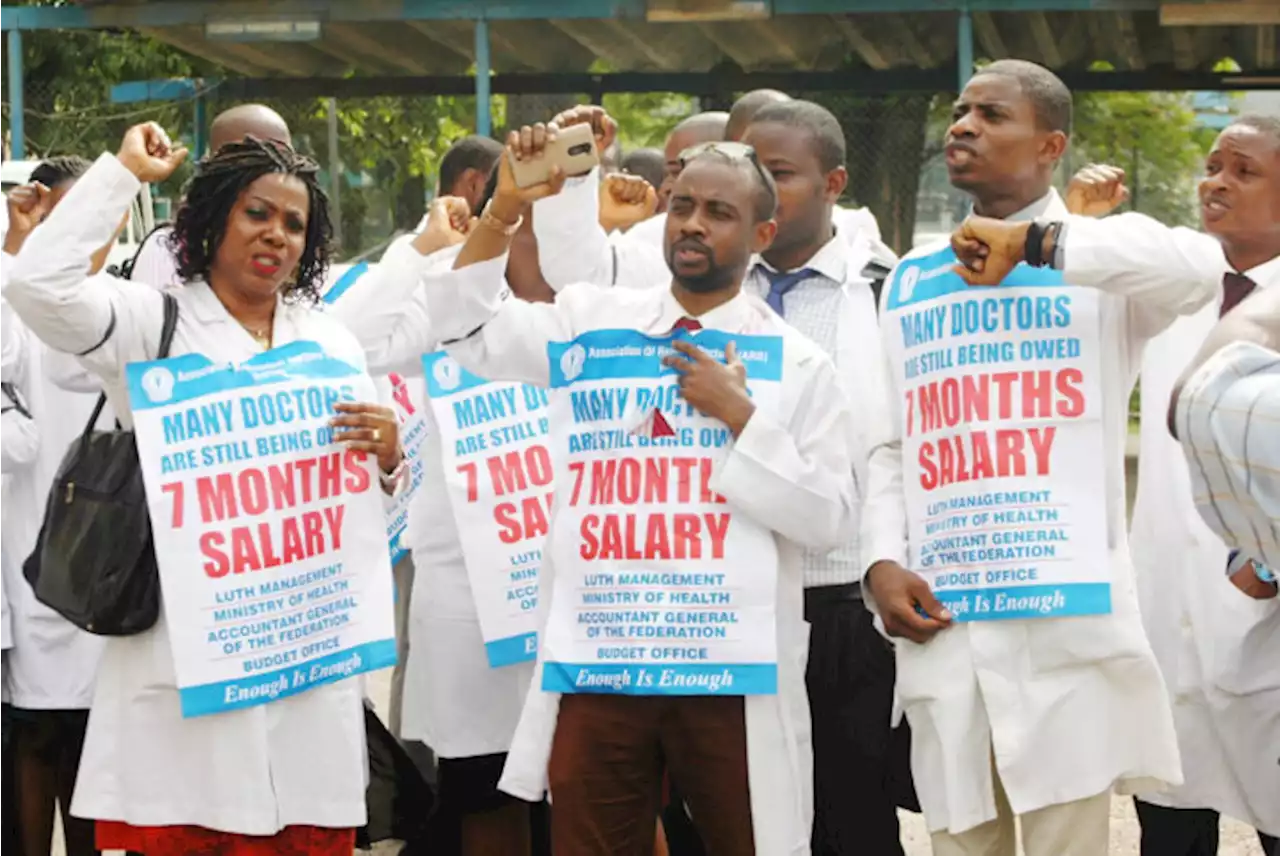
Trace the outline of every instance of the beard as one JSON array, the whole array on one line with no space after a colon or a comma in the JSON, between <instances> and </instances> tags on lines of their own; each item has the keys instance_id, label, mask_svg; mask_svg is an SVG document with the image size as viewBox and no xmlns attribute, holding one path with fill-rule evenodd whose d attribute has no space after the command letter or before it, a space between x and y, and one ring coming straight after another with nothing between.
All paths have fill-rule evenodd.
<instances>
[{"instance_id":1,"label":"beard","mask_svg":"<svg viewBox=\"0 0 1280 856\"><path fill-rule=\"evenodd\" d=\"M676 283L689 292L702 294L716 292L730 287L736 283L733 271L713 266L710 270L703 274L695 276L683 276L677 275L673 277Z\"/></svg>"},{"instance_id":2,"label":"beard","mask_svg":"<svg viewBox=\"0 0 1280 856\"><path fill-rule=\"evenodd\" d=\"M676 283L689 292L703 294L722 290L733 285L736 278L736 270L734 266L727 266L718 262L713 251L709 248L697 242L685 240L676 242L667 248L666 261ZM682 249L693 249L703 253L705 260L705 266L699 273L680 273L676 261L676 252Z\"/></svg>"}]
</instances>

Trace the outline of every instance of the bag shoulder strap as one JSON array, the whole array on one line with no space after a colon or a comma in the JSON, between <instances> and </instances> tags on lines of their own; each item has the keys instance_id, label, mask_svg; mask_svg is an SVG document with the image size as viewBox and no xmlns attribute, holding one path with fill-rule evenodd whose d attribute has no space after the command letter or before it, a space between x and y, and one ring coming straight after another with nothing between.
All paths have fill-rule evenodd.
<instances>
[{"instance_id":1,"label":"bag shoulder strap","mask_svg":"<svg viewBox=\"0 0 1280 856\"><path fill-rule=\"evenodd\" d=\"M155 236L157 232L170 227L170 223L158 223L141 240L133 255L122 263L119 267L116 275L122 278L131 280L137 261L148 242Z\"/></svg>"},{"instance_id":2,"label":"bag shoulder strap","mask_svg":"<svg viewBox=\"0 0 1280 856\"><path fill-rule=\"evenodd\" d=\"M160 341L156 359L168 358L179 315L178 303L173 295L166 292L161 295L163 300L164 310ZM101 393L81 436L81 445L87 444L107 401L106 393Z\"/></svg>"},{"instance_id":3,"label":"bag shoulder strap","mask_svg":"<svg viewBox=\"0 0 1280 856\"><path fill-rule=\"evenodd\" d=\"M11 409L15 410L28 419L33 419L31 412L27 407L23 399L16 386L10 382L0 383L0 389L11 402L11 406L3 408L4 413Z\"/></svg>"},{"instance_id":4,"label":"bag shoulder strap","mask_svg":"<svg viewBox=\"0 0 1280 856\"><path fill-rule=\"evenodd\" d=\"M166 292L162 294L164 302L164 315L158 352L157 359L166 359L169 355L178 319L179 312L177 300L172 294Z\"/></svg>"}]
</instances>

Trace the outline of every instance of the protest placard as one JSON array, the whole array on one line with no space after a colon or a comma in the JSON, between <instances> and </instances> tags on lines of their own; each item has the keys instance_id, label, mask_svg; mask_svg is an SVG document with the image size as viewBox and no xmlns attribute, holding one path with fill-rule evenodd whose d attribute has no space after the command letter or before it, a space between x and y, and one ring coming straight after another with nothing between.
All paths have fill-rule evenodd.
<instances>
[{"instance_id":1,"label":"protest placard","mask_svg":"<svg viewBox=\"0 0 1280 856\"><path fill-rule=\"evenodd\" d=\"M421 453L428 429L424 413L420 407L420 392L416 378L407 378L395 372L388 374L386 380L393 406L401 420L400 433L406 464L409 469L408 482L396 495L387 509L387 535L392 565L409 555L409 548L403 543L408 526L409 508L425 474L425 468ZM368 262L361 261L348 267L335 266L329 270L329 279L322 296L323 303L333 305L372 269Z\"/></svg>"},{"instance_id":2,"label":"protest placard","mask_svg":"<svg viewBox=\"0 0 1280 856\"><path fill-rule=\"evenodd\" d=\"M240 366L218 365L197 354L128 365L127 378L163 593L165 614L184 717L210 714L269 702L323 684L394 664L396 655L383 499L375 459L336 444L329 422L339 401L374 401L373 382L362 371L328 355L313 342L296 342L256 356Z\"/></svg>"},{"instance_id":3,"label":"protest placard","mask_svg":"<svg viewBox=\"0 0 1280 856\"><path fill-rule=\"evenodd\" d=\"M549 348L553 392L551 428L559 496L551 541L555 573L544 651L543 689L568 693L615 693L641 695L772 694L777 690L776 608L778 557L773 533L733 508L713 490L715 469L732 448L733 439L726 425L694 410L680 397L677 372L661 364L675 338L690 339L721 361L731 338L747 370L749 390L760 413L776 410L782 371L782 338L728 335L712 330L654 338L632 331L593 331Z\"/></svg>"},{"instance_id":4,"label":"protest placard","mask_svg":"<svg viewBox=\"0 0 1280 856\"><path fill-rule=\"evenodd\" d=\"M387 510L387 533L391 559L393 566L408 555L410 551L404 540L408 528L409 508L426 475L422 451L428 428L421 400L422 389L416 378L407 378L397 373L390 373L387 377L394 408L400 420L400 436L408 473L408 482L392 500Z\"/></svg>"},{"instance_id":5,"label":"protest placard","mask_svg":"<svg viewBox=\"0 0 1280 856\"><path fill-rule=\"evenodd\" d=\"M901 406L905 498L909 521L911 567L927 579L939 600L960 621L1030 618L1106 613L1111 609L1107 540L1105 462L1098 292L1066 284L1059 271L1019 265L999 288L970 287L952 269L957 257L949 248L903 260L889 282L884 327Z\"/></svg>"},{"instance_id":6,"label":"protest placard","mask_svg":"<svg viewBox=\"0 0 1280 856\"><path fill-rule=\"evenodd\" d=\"M445 481L460 539L465 546L464 559L490 666L499 667L535 659L537 651L537 610L543 547L549 527L555 475L547 440L549 427L547 391L526 385L488 382L465 370L446 353L427 354L423 360L428 396L440 434Z\"/></svg>"}]
</instances>

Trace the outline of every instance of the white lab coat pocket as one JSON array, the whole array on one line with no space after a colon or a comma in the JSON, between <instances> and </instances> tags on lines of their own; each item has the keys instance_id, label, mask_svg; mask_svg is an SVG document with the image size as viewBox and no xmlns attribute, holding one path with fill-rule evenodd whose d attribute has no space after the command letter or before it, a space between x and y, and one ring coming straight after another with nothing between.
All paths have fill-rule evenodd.
<instances>
[{"instance_id":1,"label":"white lab coat pocket","mask_svg":"<svg viewBox=\"0 0 1280 856\"><path fill-rule=\"evenodd\" d=\"M964 626L954 626L940 632L928 642L919 644L906 639L895 640L897 670L896 691L903 708L909 710L914 703L936 700L950 694L949 690L962 686L968 688L974 669Z\"/></svg>"},{"instance_id":2,"label":"white lab coat pocket","mask_svg":"<svg viewBox=\"0 0 1280 856\"><path fill-rule=\"evenodd\" d=\"M1223 576L1220 586L1215 587L1216 600L1212 626L1212 656L1207 677L1209 683L1224 693L1236 696L1247 696L1280 689L1280 660L1275 656L1280 647L1280 598L1260 600L1251 598Z\"/></svg>"},{"instance_id":3,"label":"white lab coat pocket","mask_svg":"<svg viewBox=\"0 0 1280 856\"><path fill-rule=\"evenodd\" d=\"M1112 613L1105 615L1044 619L1027 622L1027 642L1032 673L1040 674L1072 669L1110 661L1133 659L1152 659L1153 655L1137 614Z\"/></svg>"}]
</instances>

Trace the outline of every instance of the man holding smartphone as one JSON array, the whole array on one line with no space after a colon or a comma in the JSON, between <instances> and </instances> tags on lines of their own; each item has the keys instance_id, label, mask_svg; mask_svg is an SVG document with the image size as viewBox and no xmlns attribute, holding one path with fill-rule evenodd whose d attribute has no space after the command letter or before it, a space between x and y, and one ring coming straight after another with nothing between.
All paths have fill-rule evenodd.
<instances>
[{"instance_id":1,"label":"man holding smartphone","mask_svg":"<svg viewBox=\"0 0 1280 856\"><path fill-rule=\"evenodd\" d=\"M555 170L550 183L521 190L504 158L495 196L468 238L449 278L427 289L430 313L443 323L447 349L466 369L485 376L546 386L579 377L595 358L586 346L602 335L671 345L662 370L654 354L644 370L673 383L662 389L665 408L626 408L618 417L633 423L615 454L624 458L646 447L656 461L683 448L707 460L706 491L688 502L711 500L727 519L722 546L666 554L654 540L638 559L631 552L599 565L601 543L573 499L573 471L560 472L539 604L548 619L540 632L539 665L501 785L524 799L538 799L550 785L554 850L560 856L602 853L644 856L652 854L658 791L664 769L684 794L708 851L726 856L796 856L809 852L812 776L803 670L805 653L800 550L830 548L852 535L855 500L847 432L852 418L830 359L784 324L763 302L740 291L748 260L772 240L776 189L749 149L712 147L688 159L672 193L665 241L670 287L630 291L582 283L563 288L554 304L535 305L510 297L500 278L510 240L532 201L558 193L564 176ZM773 650L752 674L777 677L759 684L741 675L720 692L665 694L624 663L617 667L631 682L565 684L560 644L576 632L575 601L584 586L605 588L630 572L651 575L653 604L687 600L683 583L720 573L729 589L749 588L770 606L762 613L742 614L725 649L727 656L759 642ZM765 402L769 376L748 371L728 337L775 343L743 354L776 353L787 380L785 396ZM509 138L510 159L538 160L556 128L525 128ZM716 451L656 442L664 437L700 437L695 425L736 438ZM552 410L551 439L572 449L579 438L572 413ZM694 343L723 342L724 362Z\"/></svg>"}]
</instances>

